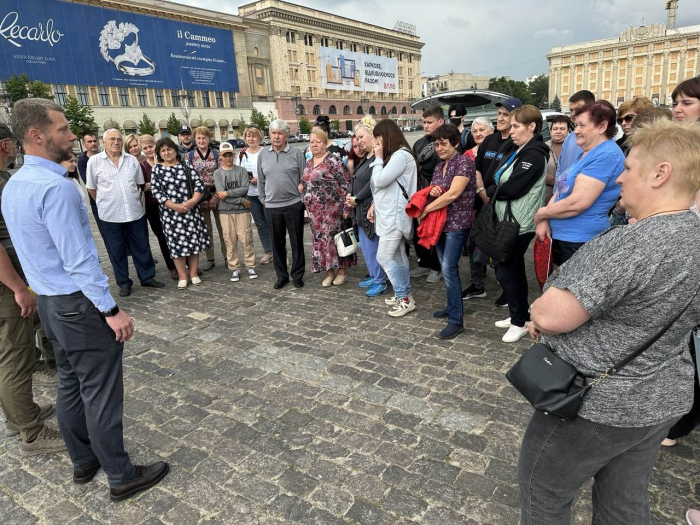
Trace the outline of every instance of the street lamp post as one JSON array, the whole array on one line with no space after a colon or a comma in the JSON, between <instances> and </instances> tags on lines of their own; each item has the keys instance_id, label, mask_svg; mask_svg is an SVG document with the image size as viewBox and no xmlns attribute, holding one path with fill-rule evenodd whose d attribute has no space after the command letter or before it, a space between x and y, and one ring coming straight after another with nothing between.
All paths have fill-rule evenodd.
<instances>
[{"instance_id":1,"label":"street lamp post","mask_svg":"<svg viewBox=\"0 0 700 525\"><path fill-rule=\"evenodd\" d=\"M187 50L183 50L180 60L179 65L179 70L180 88L181 92L184 91L184 85L183 81L182 72L183 59L187 56L194 56L196 53L196 49L189 52ZM187 122L188 127L189 125L189 116L188 97L186 92L184 95L179 95L182 99L184 96L184 103L182 108L182 112Z\"/></svg>"},{"instance_id":2,"label":"street lamp post","mask_svg":"<svg viewBox=\"0 0 700 525\"><path fill-rule=\"evenodd\" d=\"M300 124L299 115L300 113L299 106L301 102L301 97L297 96L293 96L291 99L294 105L294 109L296 117L297 127L297 135L300 135Z\"/></svg>"}]
</instances>

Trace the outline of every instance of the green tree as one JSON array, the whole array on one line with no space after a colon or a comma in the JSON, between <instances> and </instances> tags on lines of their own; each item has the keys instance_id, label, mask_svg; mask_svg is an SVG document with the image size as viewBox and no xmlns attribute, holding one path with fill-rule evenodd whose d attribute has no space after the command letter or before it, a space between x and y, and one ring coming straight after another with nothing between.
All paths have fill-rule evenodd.
<instances>
[{"instance_id":1,"label":"green tree","mask_svg":"<svg viewBox=\"0 0 700 525\"><path fill-rule=\"evenodd\" d=\"M31 81L27 74L23 74L19 75L13 75L6 83L6 90L10 100L10 105L13 105L16 101L27 98L38 98L53 99L49 86L39 81Z\"/></svg>"},{"instance_id":2,"label":"green tree","mask_svg":"<svg viewBox=\"0 0 700 525\"><path fill-rule=\"evenodd\" d=\"M50 88L48 85L41 82L37 80L29 83L28 88L30 98L41 98L53 100L54 97L51 94Z\"/></svg>"},{"instance_id":3,"label":"green tree","mask_svg":"<svg viewBox=\"0 0 700 525\"><path fill-rule=\"evenodd\" d=\"M340 128L340 120L338 119L333 119L330 124L331 130L338 131Z\"/></svg>"},{"instance_id":4,"label":"green tree","mask_svg":"<svg viewBox=\"0 0 700 525\"><path fill-rule=\"evenodd\" d=\"M142 118L138 125L138 132L140 136L146 134L154 136L157 132L156 123L152 120L144 113Z\"/></svg>"},{"instance_id":5,"label":"green tree","mask_svg":"<svg viewBox=\"0 0 700 525\"><path fill-rule=\"evenodd\" d=\"M531 104L531 95L527 84L522 81L516 81L509 78L503 77L498 78L494 77L489 80L489 90L499 92L520 99L525 104Z\"/></svg>"},{"instance_id":6,"label":"green tree","mask_svg":"<svg viewBox=\"0 0 700 525\"><path fill-rule=\"evenodd\" d=\"M540 75L532 80L528 85L529 91L531 94L532 103L543 109L548 106L549 84L549 79L548 75Z\"/></svg>"},{"instance_id":7,"label":"green tree","mask_svg":"<svg viewBox=\"0 0 700 525\"><path fill-rule=\"evenodd\" d=\"M260 111L255 108L251 110L250 122L258 126L267 133L268 127L269 129L270 122Z\"/></svg>"},{"instance_id":8,"label":"green tree","mask_svg":"<svg viewBox=\"0 0 700 525\"><path fill-rule=\"evenodd\" d=\"M312 126L309 120L309 119L304 116L303 116L299 119L299 123L300 133L304 134L308 134L311 132Z\"/></svg>"},{"instance_id":9,"label":"green tree","mask_svg":"<svg viewBox=\"0 0 700 525\"><path fill-rule=\"evenodd\" d=\"M106 127L105 131L108 129L115 129L121 133L124 134L123 129L118 122L114 119L110 117L110 118L106 119L108 120L110 124Z\"/></svg>"},{"instance_id":10,"label":"green tree","mask_svg":"<svg viewBox=\"0 0 700 525\"><path fill-rule=\"evenodd\" d=\"M561 103L559 98L557 94L550 105L551 109L558 111L561 111Z\"/></svg>"},{"instance_id":11,"label":"green tree","mask_svg":"<svg viewBox=\"0 0 700 525\"><path fill-rule=\"evenodd\" d=\"M174 112L172 112L167 121L167 131L168 135L172 138L177 137L181 125Z\"/></svg>"},{"instance_id":12,"label":"green tree","mask_svg":"<svg viewBox=\"0 0 700 525\"><path fill-rule=\"evenodd\" d=\"M74 97L68 96L64 105L65 116L69 123L72 133L81 140L85 133L97 134L98 126L94 119L91 106L84 106L79 104L78 100ZM82 150L82 143L79 142L81 150Z\"/></svg>"}]
</instances>

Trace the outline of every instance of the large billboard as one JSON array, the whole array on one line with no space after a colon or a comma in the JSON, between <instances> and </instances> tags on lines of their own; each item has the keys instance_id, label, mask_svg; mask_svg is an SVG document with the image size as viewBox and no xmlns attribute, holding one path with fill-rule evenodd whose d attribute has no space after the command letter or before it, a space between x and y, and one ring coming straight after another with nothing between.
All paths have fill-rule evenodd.
<instances>
[{"instance_id":1,"label":"large billboard","mask_svg":"<svg viewBox=\"0 0 700 525\"><path fill-rule=\"evenodd\" d=\"M14 74L26 73L31 79L53 84L74 84L160 88L189 89L224 91L239 91L232 32L223 29L55 0L0 0L0 79L5 80Z\"/></svg>"},{"instance_id":2,"label":"large billboard","mask_svg":"<svg viewBox=\"0 0 700 525\"><path fill-rule=\"evenodd\" d=\"M333 90L392 93L398 93L398 82L397 63L396 59L320 46L319 51L321 66L321 73L323 89Z\"/></svg>"}]
</instances>

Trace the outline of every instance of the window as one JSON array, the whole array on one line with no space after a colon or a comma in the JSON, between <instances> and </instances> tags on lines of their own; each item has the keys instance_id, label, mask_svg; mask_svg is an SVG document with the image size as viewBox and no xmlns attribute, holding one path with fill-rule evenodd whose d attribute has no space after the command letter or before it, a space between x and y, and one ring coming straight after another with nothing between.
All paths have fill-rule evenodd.
<instances>
[{"instance_id":1,"label":"window","mask_svg":"<svg viewBox=\"0 0 700 525\"><path fill-rule=\"evenodd\" d=\"M376 110L374 106L370 106L369 110L369 114L372 115L376 114Z\"/></svg>"},{"instance_id":2,"label":"window","mask_svg":"<svg viewBox=\"0 0 700 525\"><path fill-rule=\"evenodd\" d=\"M337 42L336 40L336 48L340 50L344 49L343 48L343 42L338 40Z\"/></svg>"},{"instance_id":3,"label":"window","mask_svg":"<svg viewBox=\"0 0 700 525\"><path fill-rule=\"evenodd\" d=\"M237 107L236 96L234 92L229 92L229 104L231 108L235 108Z\"/></svg>"},{"instance_id":4,"label":"window","mask_svg":"<svg viewBox=\"0 0 700 525\"><path fill-rule=\"evenodd\" d=\"M313 46L313 36L308 34L304 36L304 42L306 46Z\"/></svg>"},{"instance_id":5,"label":"window","mask_svg":"<svg viewBox=\"0 0 700 525\"><path fill-rule=\"evenodd\" d=\"M78 85L77 88L78 101L80 105L90 105L90 100L89 96L88 87L84 85Z\"/></svg>"},{"instance_id":6,"label":"window","mask_svg":"<svg viewBox=\"0 0 700 525\"><path fill-rule=\"evenodd\" d=\"M155 92L156 105L159 107L163 107L165 104L164 93L162 89L156 89Z\"/></svg>"},{"instance_id":7,"label":"window","mask_svg":"<svg viewBox=\"0 0 700 525\"><path fill-rule=\"evenodd\" d=\"M207 108L211 107L211 103L209 95L210 93L207 91L202 91L201 93L202 95L203 107Z\"/></svg>"},{"instance_id":8,"label":"window","mask_svg":"<svg viewBox=\"0 0 700 525\"><path fill-rule=\"evenodd\" d=\"M223 93L219 91L215 93L216 103L216 107L221 108L223 107Z\"/></svg>"},{"instance_id":9,"label":"window","mask_svg":"<svg viewBox=\"0 0 700 525\"><path fill-rule=\"evenodd\" d=\"M362 51L366 54L370 54L371 50L370 46L365 45L364 47L364 51Z\"/></svg>"},{"instance_id":10,"label":"window","mask_svg":"<svg viewBox=\"0 0 700 525\"><path fill-rule=\"evenodd\" d=\"M389 50L387 53L387 55L389 58L393 58L393 51Z\"/></svg>"},{"instance_id":11,"label":"window","mask_svg":"<svg viewBox=\"0 0 700 525\"><path fill-rule=\"evenodd\" d=\"M381 111L381 115L387 115L387 110L385 106L382 106Z\"/></svg>"},{"instance_id":12,"label":"window","mask_svg":"<svg viewBox=\"0 0 700 525\"><path fill-rule=\"evenodd\" d=\"M187 96L187 100L189 107L196 107L196 99L195 94L193 90L188 90L186 96Z\"/></svg>"},{"instance_id":13,"label":"window","mask_svg":"<svg viewBox=\"0 0 700 525\"><path fill-rule=\"evenodd\" d=\"M337 114L337 110L335 105L331 105L329 108L329 115L335 115Z\"/></svg>"},{"instance_id":14,"label":"window","mask_svg":"<svg viewBox=\"0 0 700 525\"><path fill-rule=\"evenodd\" d=\"M56 103L62 106L66 103L67 92L66 85L62 84L54 84L53 87L54 96Z\"/></svg>"},{"instance_id":15,"label":"window","mask_svg":"<svg viewBox=\"0 0 700 525\"><path fill-rule=\"evenodd\" d=\"M362 106L358 106L356 113L360 115L364 114L364 110Z\"/></svg>"},{"instance_id":16,"label":"window","mask_svg":"<svg viewBox=\"0 0 700 525\"><path fill-rule=\"evenodd\" d=\"M321 115L322 113L321 107L318 105L314 105L313 110L313 115Z\"/></svg>"},{"instance_id":17,"label":"window","mask_svg":"<svg viewBox=\"0 0 700 525\"><path fill-rule=\"evenodd\" d=\"M376 55L378 56L382 56L382 50L381 48L377 48L376 51Z\"/></svg>"},{"instance_id":18,"label":"window","mask_svg":"<svg viewBox=\"0 0 700 525\"><path fill-rule=\"evenodd\" d=\"M403 115L407 114L407 108L404 106L401 111L402 116Z\"/></svg>"},{"instance_id":19,"label":"window","mask_svg":"<svg viewBox=\"0 0 700 525\"><path fill-rule=\"evenodd\" d=\"M173 107L180 107L180 98L179 91L177 90L171 90L171 94L172 102Z\"/></svg>"},{"instance_id":20,"label":"window","mask_svg":"<svg viewBox=\"0 0 700 525\"><path fill-rule=\"evenodd\" d=\"M390 112L390 114L394 114L394 115L398 113L397 110L396 106L393 106Z\"/></svg>"},{"instance_id":21,"label":"window","mask_svg":"<svg viewBox=\"0 0 700 525\"><path fill-rule=\"evenodd\" d=\"M295 39L296 35L293 31L287 31L286 34L286 41L289 43L295 43Z\"/></svg>"},{"instance_id":22,"label":"window","mask_svg":"<svg viewBox=\"0 0 700 525\"><path fill-rule=\"evenodd\" d=\"M343 114L346 115L351 115L352 113L351 109L349 105L345 105L343 109Z\"/></svg>"},{"instance_id":23,"label":"window","mask_svg":"<svg viewBox=\"0 0 700 525\"><path fill-rule=\"evenodd\" d=\"M306 115L306 111L304 106L302 104L298 104L300 105L297 105L297 114L300 115Z\"/></svg>"},{"instance_id":24,"label":"window","mask_svg":"<svg viewBox=\"0 0 700 525\"><path fill-rule=\"evenodd\" d=\"M98 86L98 90L100 105L105 106L111 106L111 100L109 90L109 88L105 86Z\"/></svg>"},{"instance_id":25,"label":"window","mask_svg":"<svg viewBox=\"0 0 700 525\"><path fill-rule=\"evenodd\" d=\"M321 38L321 46L325 47L329 47L329 39L324 37L325 38Z\"/></svg>"},{"instance_id":26,"label":"window","mask_svg":"<svg viewBox=\"0 0 700 525\"><path fill-rule=\"evenodd\" d=\"M137 88L137 94L138 102L139 106L148 106L147 94L145 88Z\"/></svg>"},{"instance_id":27,"label":"window","mask_svg":"<svg viewBox=\"0 0 700 525\"><path fill-rule=\"evenodd\" d=\"M121 106L129 106L130 104L129 97L128 88L123 87L119 87L118 89L119 101Z\"/></svg>"},{"instance_id":28,"label":"window","mask_svg":"<svg viewBox=\"0 0 700 525\"><path fill-rule=\"evenodd\" d=\"M408 62L411 63L412 63L412 56L410 53L408 56Z\"/></svg>"},{"instance_id":29,"label":"window","mask_svg":"<svg viewBox=\"0 0 700 525\"><path fill-rule=\"evenodd\" d=\"M350 44L350 48L349 49L353 52L357 52L357 44L353 43L354 44Z\"/></svg>"},{"instance_id":30,"label":"window","mask_svg":"<svg viewBox=\"0 0 700 525\"><path fill-rule=\"evenodd\" d=\"M403 61L404 60L404 56L402 52L399 52L399 61Z\"/></svg>"}]
</instances>

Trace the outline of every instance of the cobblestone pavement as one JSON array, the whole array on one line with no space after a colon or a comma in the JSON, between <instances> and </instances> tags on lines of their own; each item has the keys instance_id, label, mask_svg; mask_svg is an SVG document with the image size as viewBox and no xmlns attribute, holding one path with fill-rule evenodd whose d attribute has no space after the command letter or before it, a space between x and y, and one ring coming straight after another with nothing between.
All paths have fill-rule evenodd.
<instances>
[{"instance_id":1,"label":"cobblestone pavement","mask_svg":"<svg viewBox=\"0 0 700 525\"><path fill-rule=\"evenodd\" d=\"M430 314L444 305L444 285L413 280L418 310L400 319L388 318L384 298L367 299L356 285L365 274L362 266L350 270L351 280L341 287L321 288L321 274L311 275L308 262L305 288L273 291L273 265L259 267L260 278L233 283L221 264L205 275L202 287L178 291L160 263L158 276L168 284L164 291L135 287L132 296L118 301L135 319L136 333L124 352L126 446L136 464L164 459L171 463L171 472L158 487L120 504L110 503L104 472L88 485L72 484L71 465L65 454L21 459L16 438L5 438L0 429L0 521L4 524L231 524L335 524L386 525L517 524L519 519L516 468L519 444L531 410L504 378L504 373L530 343L504 344L492 323L508 314L493 305L497 286L491 272L487 282L488 298L466 302L464 335L445 343L434 336L444 325ZM699 445L697 434L661 454L650 485L655 524L679 524L687 506L700 506ZM590 493L587 489L577 503L574 523L590 523ZM34 387L40 402L52 401L55 393L45 387ZM462 276L469 276L464 258ZM99 240L103 263L108 261Z\"/></svg>"}]
</instances>

